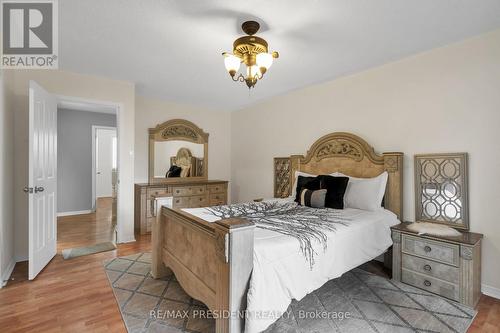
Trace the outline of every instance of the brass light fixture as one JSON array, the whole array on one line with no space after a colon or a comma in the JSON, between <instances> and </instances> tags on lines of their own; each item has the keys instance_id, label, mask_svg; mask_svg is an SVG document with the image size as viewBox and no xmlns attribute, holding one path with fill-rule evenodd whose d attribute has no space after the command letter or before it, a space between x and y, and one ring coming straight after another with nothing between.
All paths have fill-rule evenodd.
<instances>
[{"instance_id":1,"label":"brass light fixture","mask_svg":"<svg viewBox=\"0 0 500 333\"><path fill-rule=\"evenodd\" d=\"M233 81L238 82L245 82L249 89L254 87L258 80L262 79L264 75L271 66L274 58L280 57L277 51L268 54L268 44L266 40L255 35L260 27L260 23L253 21L247 21L242 24L242 29L247 35L236 39L233 44L233 53L223 52L225 66ZM245 75L240 74L236 76L242 62L246 65Z\"/></svg>"}]
</instances>

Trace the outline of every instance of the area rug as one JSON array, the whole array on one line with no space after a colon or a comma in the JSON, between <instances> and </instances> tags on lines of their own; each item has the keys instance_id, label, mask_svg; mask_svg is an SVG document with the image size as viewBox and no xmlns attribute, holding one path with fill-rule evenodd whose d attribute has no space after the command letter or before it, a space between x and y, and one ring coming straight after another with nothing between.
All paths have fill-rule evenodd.
<instances>
[{"instance_id":1,"label":"area rug","mask_svg":"<svg viewBox=\"0 0 500 333\"><path fill-rule=\"evenodd\" d=\"M452 332L457 333L466 332L477 312L472 309L416 288L375 275L359 269L354 269L341 277L328 282L319 289L309 294L300 301L293 301L285 314L265 332L318 332L325 333L338 332L342 333L357 332ZM153 279L150 274L151 253L143 253L114 259L104 262L105 268L126 326L129 333L142 332L181 332L202 333L215 331L215 323L213 319L205 319L197 314L207 310L204 304L188 296L183 290L172 274L160 280ZM186 314L175 316L164 316L165 313Z\"/></svg>"},{"instance_id":2,"label":"area rug","mask_svg":"<svg viewBox=\"0 0 500 333\"><path fill-rule=\"evenodd\" d=\"M108 251L116 249L116 245L112 242L103 242L90 246L75 248L66 249L62 250L62 254L64 259L69 259L82 256Z\"/></svg>"}]
</instances>

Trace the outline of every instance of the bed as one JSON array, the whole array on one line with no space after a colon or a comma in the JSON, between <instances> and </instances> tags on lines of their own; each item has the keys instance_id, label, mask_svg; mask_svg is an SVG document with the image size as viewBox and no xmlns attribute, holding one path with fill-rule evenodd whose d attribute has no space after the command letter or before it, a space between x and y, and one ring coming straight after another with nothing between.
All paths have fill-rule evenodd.
<instances>
[{"instance_id":1,"label":"bed","mask_svg":"<svg viewBox=\"0 0 500 333\"><path fill-rule=\"evenodd\" d=\"M391 246L390 226L399 223L398 219L402 216L402 174L403 154L395 152L376 154L371 146L359 137L349 133L332 133L321 138L313 144L306 156L297 155L275 159L275 196L284 198L252 203L206 208L178 210L162 207L160 217L154 223L152 232L153 244L152 276L158 278L164 275L171 269L179 282L188 294L206 304L216 319L216 332L262 332L285 311L291 299L300 299L326 282L383 253ZM317 174L328 174L339 172L356 177L365 178L377 176L387 170L388 178L384 199L384 208L374 213L355 209L325 210L297 208L297 204L288 198L292 193L295 171ZM329 214L318 218L332 220L332 228L325 230L319 238L324 240L305 245L295 237L272 230L266 222L276 223L275 212L271 219L261 219L262 214L269 216L273 209L286 219L292 214L299 216L310 216L313 221L320 214Z\"/></svg>"}]
</instances>

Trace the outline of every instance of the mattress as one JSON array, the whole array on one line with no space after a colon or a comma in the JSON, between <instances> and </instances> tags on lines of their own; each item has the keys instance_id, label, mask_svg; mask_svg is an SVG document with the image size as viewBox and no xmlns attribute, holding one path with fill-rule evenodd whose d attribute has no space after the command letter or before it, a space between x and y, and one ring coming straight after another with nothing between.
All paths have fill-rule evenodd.
<instances>
[{"instance_id":1,"label":"mattress","mask_svg":"<svg viewBox=\"0 0 500 333\"><path fill-rule=\"evenodd\" d=\"M313 260L304 255L303 244L296 237L269 228L255 227L253 270L247 297L247 309L245 325L245 332L251 333L260 332L266 329L286 311L292 299L300 300L309 293L317 289L329 280L339 277L344 273L384 253L392 244L390 227L399 223L395 214L382 208L376 211L366 211L351 208L342 210L328 209L321 209L322 214L327 212L332 214L343 223L336 223L334 229L322 230L327 237L322 241L313 238L311 244L314 256ZM214 222L222 218L208 208L192 208L183 210L208 222ZM286 205L297 205L289 199L281 199L263 202L275 202Z\"/></svg>"}]
</instances>

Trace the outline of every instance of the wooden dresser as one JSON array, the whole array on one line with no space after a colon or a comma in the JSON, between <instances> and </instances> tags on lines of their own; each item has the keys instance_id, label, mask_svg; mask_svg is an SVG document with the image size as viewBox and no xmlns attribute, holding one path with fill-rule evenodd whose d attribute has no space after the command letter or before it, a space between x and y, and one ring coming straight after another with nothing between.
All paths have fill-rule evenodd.
<instances>
[{"instance_id":1,"label":"wooden dresser","mask_svg":"<svg viewBox=\"0 0 500 333\"><path fill-rule=\"evenodd\" d=\"M169 196L173 197L173 208L193 208L227 204L227 193L228 181L218 180L192 180L194 181L171 182L167 184L157 184L139 183L135 184L135 231L141 234L145 234L150 232L155 209L154 204L154 198L160 196Z\"/></svg>"},{"instance_id":2,"label":"wooden dresser","mask_svg":"<svg viewBox=\"0 0 500 333\"><path fill-rule=\"evenodd\" d=\"M462 235L457 237L447 237L424 235L419 235L407 228L410 223L405 222L391 228L393 243L393 279L425 290L464 304L471 307L475 307L481 295L481 244L482 234L462 231Z\"/></svg>"}]
</instances>

